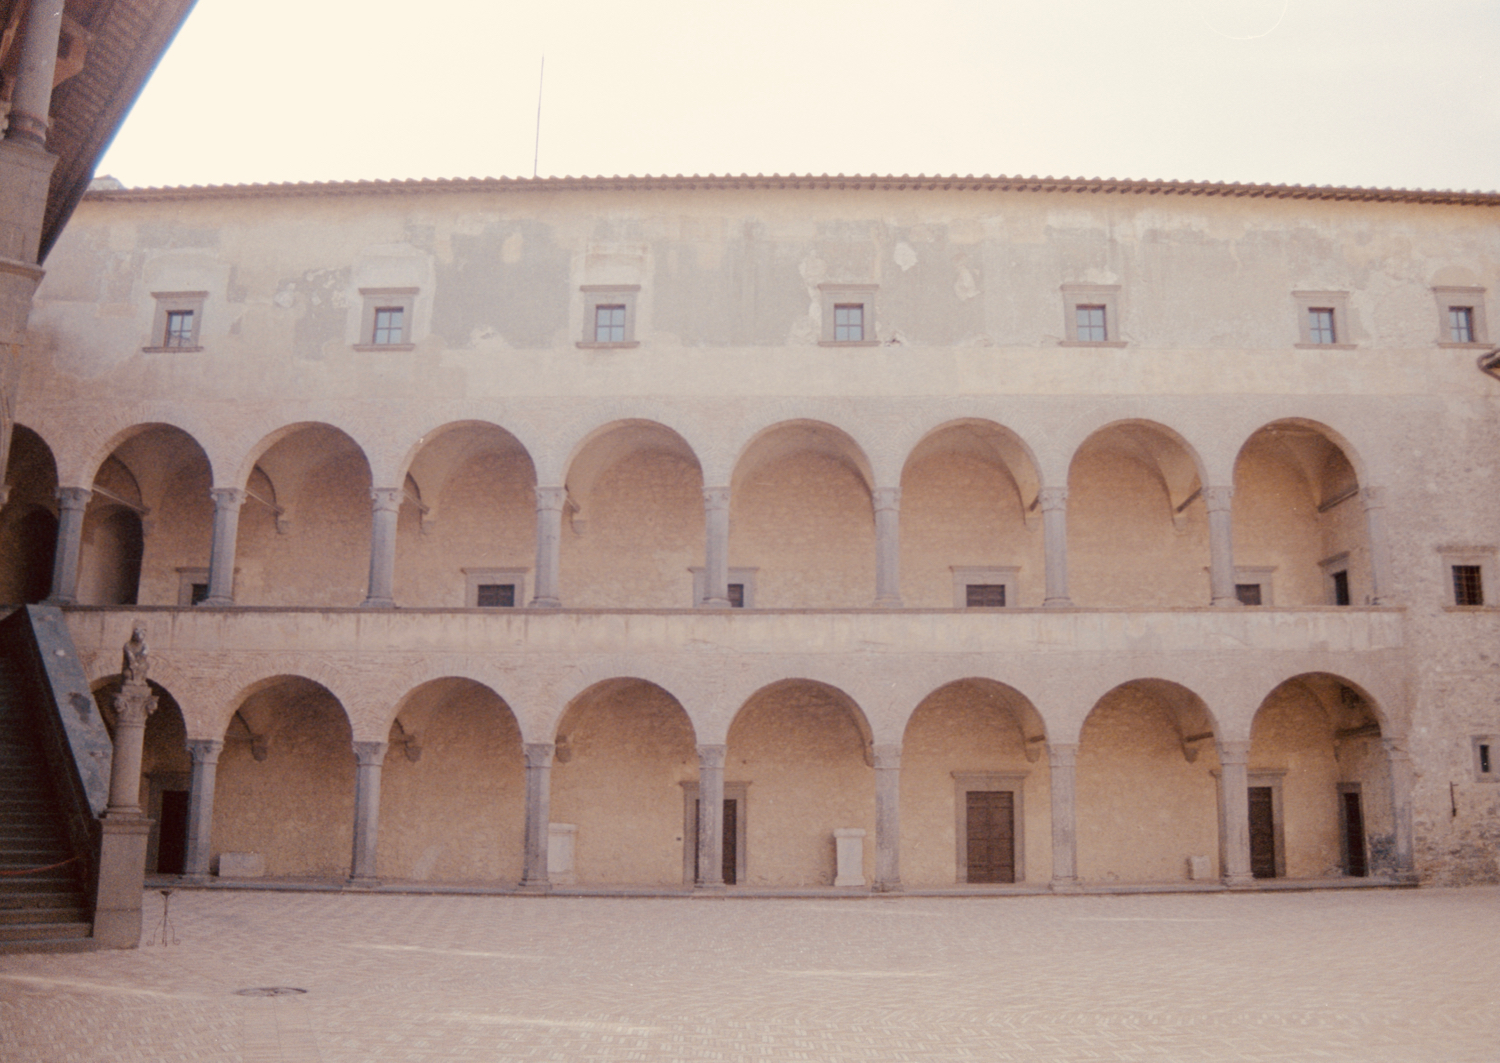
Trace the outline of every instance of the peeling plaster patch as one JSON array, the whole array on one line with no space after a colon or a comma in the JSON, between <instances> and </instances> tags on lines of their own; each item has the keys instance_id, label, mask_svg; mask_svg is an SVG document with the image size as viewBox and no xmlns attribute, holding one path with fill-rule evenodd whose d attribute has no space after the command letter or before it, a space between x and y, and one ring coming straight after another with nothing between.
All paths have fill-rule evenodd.
<instances>
[{"instance_id":1,"label":"peeling plaster patch","mask_svg":"<svg viewBox=\"0 0 1500 1063\"><path fill-rule=\"evenodd\" d=\"M518 232L513 232L503 241L501 249L501 261L507 264L515 264L521 260L524 248L524 236Z\"/></svg>"},{"instance_id":2,"label":"peeling plaster patch","mask_svg":"<svg viewBox=\"0 0 1500 1063\"><path fill-rule=\"evenodd\" d=\"M917 263L918 257L911 245L903 241L896 244L893 256L895 262L903 272L908 271Z\"/></svg>"},{"instance_id":3,"label":"peeling plaster patch","mask_svg":"<svg viewBox=\"0 0 1500 1063\"><path fill-rule=\"evenodd\" d=\"M966 301L975 297L978 293L977 283L971 270L965 265L960 262L957 266L954 287L955 294L960 301Z\"/></svg>"}]
</instances>

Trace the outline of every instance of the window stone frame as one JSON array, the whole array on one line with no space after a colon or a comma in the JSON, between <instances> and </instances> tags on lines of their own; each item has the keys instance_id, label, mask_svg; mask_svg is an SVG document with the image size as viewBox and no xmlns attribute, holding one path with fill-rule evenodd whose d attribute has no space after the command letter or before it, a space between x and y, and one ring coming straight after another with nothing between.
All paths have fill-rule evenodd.
<instances>
[{"instance_id":1,"label":"window stone frame","mask_svg":"<svg viewBox=\"0 0 1500 1063\"><path fill-rule=\"evenodd\" d=\"M880 346L880 342L876 334L878 284L846 284L824 283L817 286L820 293L821 322L819 346L843 348L870 347ZM835 340L835 306L858 304L862 306L863 340Z\"/></svg>"},{"instance_id":2,"label":"window stone frame","mask_svg":"<svg viewBox=\"0 0 1500 1063\"><path fill-rule=\"evenodd\" d=\"M177 353L202 351L201 330L205 303L209 293L205 291L166 291L151 293L155 302L151 338L155 344L142 347L142 351L148 353ZM166 344L169 313L184 311L192 312L192 327L190 343L181 345L170 345Z\"/></svg>"},{"instance_id":3,"label":"window stone frame","mask_svg":"<svg viewBox=\"0 0 1500 1063\"><path fill-rule=\"evenodd\" d=\"M1261 602L1259 607L1271 607L1275 604L1274 585L1274 576L1277 566L1247 566L1235 565L1234 570L1234 581L1237 586L1241 584L1255 584L1261 588Z\"/></svg>"},{"instance_id":4,"label":"window stone frame","mask_svg":"<svg viewBox=\"0 0 1500 1063\"><path fill-rule=\"evenodd\" d=\"M192 599L192 589L194 585L204 585L211 591L210 569L206 567L177 567L178 582L177 606L186 608L194 606Z\"/></svg>"},{"instance_id":5,"label":"window stone frame","mask_svg":"<svg viewBox=\"0 0 1500 1063\"><path fill-rule=\"evenodd\" d=\"M682 840L683 858L683 884L690 887L696 885L694 873L696 860L697 810L701 783L697 780L681 781L684 798L684 815ZM748 782L736 782L724 781L723 786L723 798L737 801L736 824L736 885L745 885L747 880L746 863L748 848Z\"/></svg>"},{"instance_id":6,"label":"window stone frame","mask_svg":"<svg viewBox=\"0 0 1500 1063\"><path fill-rule=\"evenodd\" d=\"M416 299L421 289L414 287L399 288L359 288L363 303L357 342L353 346L353 350L375 352L408 351L414 350L413 329ZM373 342L376 310L399 307L402 311L402 342L378 344Z\"/></svg>"},{"instance_id":7,"label":"window stone frame","mask_svg":"<svg viewBox=\"0 0 1500 1063\"><path fill-rule=\"evenodd\" d=\"M971 584L999 584L1005 587L1006 606L1000 608L1015 608L1019 600L1019 576L1020 566L950 566L953 584L954 607L961 609L985 608L967 606L967 587Z\"/></svg>"},{"instance_id":8,"label":"window stone frame","mask_svg":"<svg viewBox=\"0 0 1500 1063\"><path fill-rule=\"evenodd\" d=\"M1064 308L1064 339L1059 341L1059 346L1093 348L1122 348L1129 345L1123 338L1121 286L1069 283L1060 286ZM1101 341L1079 339L1077 312L1080 306L1103 306L1105 313L1105 340Z\"/></svg>"},{"instance_id":9,"label":"window stone frame","mask_svg":"<svg viewBox=\"0 0 1500 1063\"><path fill-rule=\"evenodd\" d=\"M729 567L728 583L733 584L737 583L742 585L744 593L742 610L755 609L756 585L759 567ZM704 566L690 566L689 570L693 578L693 602L695 608L704 606L706 599L706 572Z\"/></svg>"},{"instance_id":10,"label":"window stone frame","mask_svg":"<svg viewBox=\"0 0 1500 1063\"><path fill-rule=\"evenodd\" d=\"M522 609L526 600L526 578L529 573L529 568L487 567L466 567L461 570L465 577L464 604L466 608L483 609L487 611L499 609ZM498 606L478 606L478 589L481 584L507 584L515 584L515 605L510 607Z\"/></svg>"},{"instance_id":11,"label":"window stone frame","mask_svg":"<svg viewBox=\"0 0 1500 1063\"><path fill-rule=\"evenodd\" d=\"M1349 551L1344 551L1319 561L1319 567L1322 574L1326 601L1328 605L1344 608L1354 605L1354 598L1352 582L1349 587L1349 606L1340 606L1337 601L1337 593L1334 577L1337 572L1344 572L1348 581L1351 568L1351 555Z\"/></svg>"},{"instance_id":12,"label":"window stone frame","mask_svg":"<svg viewBox=\"0 0 1500 1063\"><path fill-rule=\"evenodd\" d=\"M956 861L955 884L959 886L996 885L1020 885L1026 881L1024 783L1030 771L953 771L956 834L955 839ZM998 883L980 884L967 882L967 793L972 792L1008 791L1014 794L1013 805L1014 823L1013 828L1015 875L1014 883Z\"/></svg>"},{"instance_id":13,"label":"window stone frame","mask_svg":"<svg viewBox=\"0 0 1500 1063\"><path fill-rule=\"evenodd\" d=\"M1454 286L1436 286L1432 288L1438 314L1438 347L1460 349L1487 349L1493 345L1489 342L1485 304L1486 289L1482 287ZM1452 341L1449 329L1448 312L1453 307L1468 307L1471 311L1471 321L1474 339L1469 342Z\"/></svg>"},{"instance_id":14,"label":"window stone frame","mask_svg":"<svg viewBox=\"0 0 1500 1063\"><path fill-rule=\"evenodd\" d=\"M584 308L582 326L576 346L581 349L627 349L639 347L640 343L636 337L638 296L641 290L641 285L583 285L579 287L583 295ZM600 306L622 305L625 309L624 341L599 341L595 339L596 311Z\"/></svg>"},{"instance_id":15,"label":"window stone frame","mask_svg":"<svg viewBox=\"0 0 1500 1063\"><path fill-rule=\"evenodd\" d=\"M1497 577L1500 566L1500 558L1496 546L1478 546L1450 545L1437 548L1442 561L1443 594L1445 610L1468 612L1500 609L1500 581ZM1484 600L1482 605L1459 605L1456 599L1453 578L1453 567L1462 565L1479 566L1481 571L1481 590Z\"/></svg>"},{"instance_id":16,"label":"window stone frame","mask_svg":"<svg viewBox=\"0 0 1500 1063\"><path fill-rule=\"evenodd\" d=\"M1500 734L1481 734L1471 736L1471 745L1472 765L1474 781L1481 783L1500 783ZM1490 771L1486 772L1482 771L1480 745L1489 746Z\"/></svg>"},{"instance_id":17,"label":"window stone frame","mask_svg":"<svg viewBox=\"0 0 1500 1063\"><path fill-rule=\"evenodd\" d=\"M1297 308L1298 340L1294 346L1299 349L1324 350L1351 350L1359 348L1357 343L1349 342L1354 333L1352 316L1349 306L1349 293L1345 291L1308 291L1304 290L1291 293ZM1326 308L1333 310L1335 343L1318 343L1313 341L1310 320L1310 310Z\"/></svg>"}]
</instances>

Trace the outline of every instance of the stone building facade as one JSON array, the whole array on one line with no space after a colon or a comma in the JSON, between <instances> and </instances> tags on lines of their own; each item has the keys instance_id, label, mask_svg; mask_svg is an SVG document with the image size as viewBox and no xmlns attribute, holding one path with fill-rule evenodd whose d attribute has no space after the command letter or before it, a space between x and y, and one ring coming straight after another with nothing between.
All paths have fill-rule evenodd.
<instances>
[{"instance_id":1,"label":"stone building facade","mask_svg":"<svg viewBox=\"0 0 1500 1063\"><path fill-rule=\"evenodd\" d=\"M159 869L205 875L261 865L271 877L547 886L953 888L1005 883L1066 889L1221 880L1496 882L1500 807L1500 380L1485 372L1500 247L1500 195L979 178L740 178L502 180L103 191L86 196L48 263L19 367L0 545L0 598L58 601L101 697L113 690L119 644L144 624L162 705L148 727L142 798L160 819L150 858Z\"/></svg>"}]
</instances>

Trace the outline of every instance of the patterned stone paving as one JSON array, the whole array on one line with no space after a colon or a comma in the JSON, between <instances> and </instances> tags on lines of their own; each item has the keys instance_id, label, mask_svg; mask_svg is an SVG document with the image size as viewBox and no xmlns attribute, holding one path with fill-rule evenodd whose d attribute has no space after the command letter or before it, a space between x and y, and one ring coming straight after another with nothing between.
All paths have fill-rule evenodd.
<instances>
[{"instance_id":1,"label":"patterned stone paving","mask_svg":"<svg viewBox=\"0 0 1500 1063\"><path fill-rule=\"evenodd\" d=\"M112 953L0 956L0 1058L10 1063L115 1063L451 1061L1028 1061L1326 1061L1455 1063L1500 1060L1500 889L1251 894L803 900L480 897L203 891L174 893L171 912L178 945ZM304 995L246 997L235 990L270 986L303 987ZM150 893L147 933L160 915L161 899Z\"/></svg>"}]
</instances>

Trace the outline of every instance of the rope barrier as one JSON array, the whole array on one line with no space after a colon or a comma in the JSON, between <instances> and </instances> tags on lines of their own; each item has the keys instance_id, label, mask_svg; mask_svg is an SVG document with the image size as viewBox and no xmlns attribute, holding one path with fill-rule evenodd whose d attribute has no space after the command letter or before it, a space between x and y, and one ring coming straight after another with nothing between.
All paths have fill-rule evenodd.
<instances>
[{"instance_id":1,"label":"rope barrier","mask_svg":"<svg viewBox=\"0 0 1500 1063\"><path fill-rule=\"evenodd\" d=\"M74 856L63 861L49 865L39 867L0 871L0 876L15 876L33 874L55 869L77 861L80 857Z\"/></svg>"}]
</instances>

